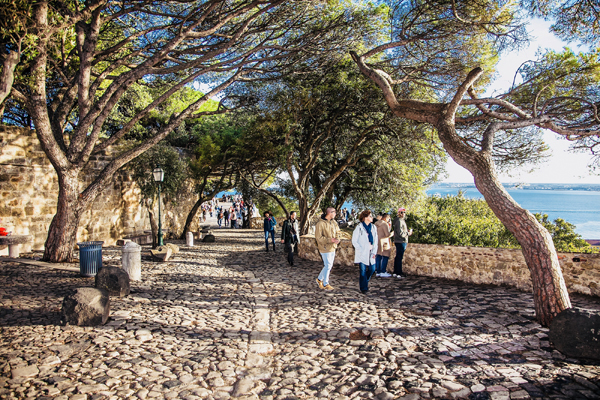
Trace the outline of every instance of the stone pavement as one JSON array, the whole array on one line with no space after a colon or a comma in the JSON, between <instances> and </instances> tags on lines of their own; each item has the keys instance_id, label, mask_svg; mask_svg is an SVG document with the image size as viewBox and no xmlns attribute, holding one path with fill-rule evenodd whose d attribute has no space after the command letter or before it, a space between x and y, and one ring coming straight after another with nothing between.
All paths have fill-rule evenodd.
<instances>
[{"instance_id":1,"label":"stone pavement","mask_svg":"<svg viewBox=\"0 0 600 400\"><path fill-rule=\"evenodd\" d=\"M111 298L111 317L104 327L59 326L61 300L70 288L93 285L93 278L82 278L71 270L0 261L0 398L108 399L133 398L231 399L376 399L465 398L475 399L578 398L600 398L600 365L567 359L550 347L546 330L534 321L532 295L509 288L471 285L419 276L402 280L373 278L368 296L358 292L358 269L334 266L331 283L337 290L331 292L319 290L313 280L322 266L317 262L297 260L295 267L289 267L282 251L265 253L262 232L257 231L216 229L217 243L199 243L191 248L176 240L182 251L166 264L149 262L148 247L144 247L142 281L132 283L132 294L124 299ZM600 310L600 299L572 296L575 306ZM104 248L104 264L120 265L120 249Z\"/></svg>"}]
</instances>

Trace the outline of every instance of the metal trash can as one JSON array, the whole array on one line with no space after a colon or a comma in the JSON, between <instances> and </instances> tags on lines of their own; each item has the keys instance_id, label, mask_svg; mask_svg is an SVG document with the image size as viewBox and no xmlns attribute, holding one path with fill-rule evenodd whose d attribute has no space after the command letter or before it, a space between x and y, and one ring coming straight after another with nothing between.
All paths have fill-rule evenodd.
<instances>
[{"instance_id":1,"label":"metal trash can","mask_svg":"<svg viewBox=\"0 0 600 400\"><path fill-rule=\"evenodd\" d=\"M80 251L80 272L83 277L91 277L95 276L100 268L102 268L102 247L103 241L91 241L89 242L85 242L77 243Z\"/></svg>"}]
</instances>

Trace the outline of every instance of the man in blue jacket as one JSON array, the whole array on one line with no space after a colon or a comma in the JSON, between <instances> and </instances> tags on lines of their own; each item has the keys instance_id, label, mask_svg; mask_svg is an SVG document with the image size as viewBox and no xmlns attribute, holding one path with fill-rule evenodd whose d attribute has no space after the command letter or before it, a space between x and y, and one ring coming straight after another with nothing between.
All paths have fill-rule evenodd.
<instances>
[{"instance_id":1,"label":"man in blue jacket","mask_svg":"<svg viewBox=\"0 0 600 400\"><path fill-rule=\"evenodd\" d=\"M268 211L264 213L265 220L264 218L264 227L265 239L266 251L268 252L269 245L268 240L270 234L272 242L273 247L273 251L275 251L275 230L277 223L275 219L271 213Z\"/></svg>"}]
</instances>

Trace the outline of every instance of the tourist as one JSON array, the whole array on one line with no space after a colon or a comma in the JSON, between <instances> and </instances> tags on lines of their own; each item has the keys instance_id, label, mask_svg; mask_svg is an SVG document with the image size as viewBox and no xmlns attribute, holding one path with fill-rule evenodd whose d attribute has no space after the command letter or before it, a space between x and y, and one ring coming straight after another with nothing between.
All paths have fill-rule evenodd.
<instances>
[{"instance_id":1,"label":"tourist","mask_svg":"<svg viewBox=\"0 0 600 400\"><path fill-rule=\"evenodd\" d=\"M287 252L287 259L290 266L294 266L294 252L296 247L299 242L299 226L298 222L296 218L296 212L292 211L289 218L285 220L283 224L282 229L281 243L284 244L285 251Z\"/></svg>"},{"instance_id":2,"label":"tourist","mask_svg":"<svg viewBox=\"0 0 600 400\"><path fill-rule=\"evenodd\" d=\"M356 227L353 232L352 239L352 243L355 249L354 263L359 265L360 270L359 281L359 286L361 293L366 294L368 291L368 284L372 276L375 272L375 265L378 243L377 229L374 228L372 212L368 210L360 212L359 219L360 223Z\"/></svg>"},{"instance_id":3,"label":"tourist","mask_svg":"<svg viewBox=\"0 0 600 400\"><path fill-rule=\"evenodd\" d=\"M219 211L218 214L218 225L220 229L222 226L222 224L224 216L223 212Z\"/></svg>"},{"instance_id":4,"label":"tourist","mask_svg":"<svg viewBox=\"0 0 600 400\"><path fill-rule=\"evenodd\" d=\"M230 212L231 225L231 229L236 229L237 227L237 212L234 210Z\"/></svg>"},{"instance_id":5,"label":"tourist","mask_svg":"<svg viewBox=\"0 0 600 400\"><path fill-rule=\"evenodd\" d=\"M329 278L335 256L335 251L339 243L340 229L335 219L336 211L334 207L328 207L315 226L315 239L317 243L317 246L323 260L324 266L316 280L317 283L321 289L330 290L334 289L329 283Z\"/></svg>"},{"instance_id":6,"label":"tourist","mask_svg":"<svg viewBox=\"0 0 600 400\"><path fill-rule=\"evenodd\" d=\"M206 208L203 208L202 213L202 218L203 222L206 222L207 215L207 211Z\"/></svg>"},{"instance_id":7,"label":"tourist","mask_svg":"<svg viewBox=\"0 0 600 400\"><path fill-rule=\"evenodd\" d=\"M378 277L391 277L392 275L387 272L387 266L391 252L391 246L390 239L393 235L390 234L391 219L388 213L381 214L381 219L374 224L377 229L377 235L379 239L376 258L376 273Z\"/></svg>"},{"instance_id":8,"label":"tourist","mask_svg":"<svg viewBox=\"0 0 600 400\"><path fill-rule=\"evenodd\" d=\"M273 251L275 251L275 230L277 223L271 212L266 211L264 214L265 219L264 220L264 226L265 240L266 250L268 253L269 244L268 240L270 235L272 242L273 247Z\"/></svg>"},{"instance_id":9,"label":"tourist","mask_svg":"<svg viewBox=\"0 0 600 400\"><path fill-rule=\"evenodd\" d=\"M408 237L412 234L412 228L409 232L405 220L405 216L406 212L405 208L398 208L398 216L393 220L394 240L394 244L396 248L396 253L394 263L393 277L400 279L405 277L403 273L402 266L404 253L406 249L408 241Z\"/></svg>"},{"instance_id":10,"label":"tourist","mask_svg":"<svg viewBox=\"0 0 600 400\"><path fill-rule=\"evenodd\" d=\"M229 212L226 208L223 213L224 221L224 225L225 227L229 226Z\"/></svg>"}]
</instances>

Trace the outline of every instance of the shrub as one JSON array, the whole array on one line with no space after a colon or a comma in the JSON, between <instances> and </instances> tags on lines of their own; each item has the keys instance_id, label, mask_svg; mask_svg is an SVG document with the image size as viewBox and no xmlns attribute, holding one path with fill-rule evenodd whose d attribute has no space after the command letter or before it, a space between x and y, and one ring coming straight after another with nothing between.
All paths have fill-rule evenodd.
<instances>
[{"instance_id":1,"label":"shrub","mask_svg":"<svg viewBox=\"0 0 600 400\"><path fill-rule=\"evenodd\" d=\"M415 229L410 242L418 243L501 248L520 248L516 239L497 218L483 199L465 199L463 192L459 192L457 196L434 197L428 197L418 211L413 213L408 213L406 219L407 227ZM547 228L553 239L557 251L566 252L593 252L593 248L574 231L576 226L559 218L553 222L549 221L547 215L536 214L536 218Z\"/></svg>"}]
</instances>

